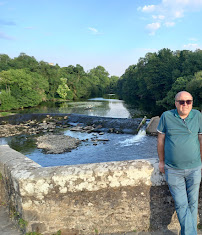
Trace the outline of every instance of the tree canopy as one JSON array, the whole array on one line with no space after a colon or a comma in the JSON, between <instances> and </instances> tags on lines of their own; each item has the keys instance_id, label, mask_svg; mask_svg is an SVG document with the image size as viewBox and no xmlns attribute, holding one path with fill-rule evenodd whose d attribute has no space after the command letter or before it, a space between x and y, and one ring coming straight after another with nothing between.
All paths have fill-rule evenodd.
<instances>
[{"instance_id":1,"label":"tree canopy","mask_svg":"<svg viewBox=\"0 0 202 235\"><path fill-rule=\"evenodd\" d=\"M117 87L119 96L126 101L135 104L145 104L147 109L158 108L161 112L166 109L174 108L174 98L176 93L182 90L186 90L192 94L194 99L194 106L202 109L202 50L190 51L186 50L173 52L169 49L164 48L156 53L147 53L144 58L140 58L136 65L131 65L125 72L118 81Z\"/></svg>"},{"instance_id":2,"label":"tree canopy","mask_svg":"<svg viewBox=\"0 0 202 235\"><path fill-rule=\"evenodd\" d=\"M20 53L18 57L11 59L7 54L0 54L0 110L5 110L16 109L38 105L43 101L58 99L75 100L103 95L107 92L116 92L116 82L114 77L110 77L108 72L101 66L92 69L88 72L85 72L82 66L78 64L75 66L71 65L67 67L61 67L58 65L52 65L43 61L37 61L33 56L29 56L24 53Z\"/></svg>"},{"instance_id":3,"label":"tree canopy","mask_svg":"<svg viewBox=\"0 0 202 235\"><path fill-rule=\"evenodd\" d=\"M191 51L187 50L178 51L172 51L169 49L164 48L155 53L148 53L135 64L128 67L125 72L120 78L115 76L109 76L109 73L100 65L86 72L82 66L78 64L76 66L70 65L66 67L60 67L57 63L55 66L43 61L37 61L33 56L29 56L24 53L13 59L5 54L0 54L0 111L34 106L39 104L43 101L58 99L73 100L85 99L91 97L97 97L109 93L115 93L119 95L119 98L149 111L156 109L159 114L163 111L174 107L174 98L176 93L182 90L186 90L192 94L194 99L194 107L202 108L202 50Z\"/></svg>"}]
</instances>

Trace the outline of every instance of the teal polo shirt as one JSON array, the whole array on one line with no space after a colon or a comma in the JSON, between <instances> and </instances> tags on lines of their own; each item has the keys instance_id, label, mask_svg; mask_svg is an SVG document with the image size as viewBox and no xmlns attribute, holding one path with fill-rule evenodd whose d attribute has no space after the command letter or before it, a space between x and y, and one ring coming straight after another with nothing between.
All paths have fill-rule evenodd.
<instances>
[{"instance_id":1,"label":"teal polo shirt","mask_svg":"<svg viewBox=\"0 0 202 235\"><path fill-rule=\"evenodd\" d=\"M163 113L160 119L157 129L158 132L165 134L165 144L164 148L165 152L165 163L171 167L179 169L188 169L197 167L201 165L200 146L199 140L198 138L198 134L202 134L202 114L197 110L192 109L186 119L183 120L178 114L177 109L173 109Z\"/></svg>"}]
</instances>

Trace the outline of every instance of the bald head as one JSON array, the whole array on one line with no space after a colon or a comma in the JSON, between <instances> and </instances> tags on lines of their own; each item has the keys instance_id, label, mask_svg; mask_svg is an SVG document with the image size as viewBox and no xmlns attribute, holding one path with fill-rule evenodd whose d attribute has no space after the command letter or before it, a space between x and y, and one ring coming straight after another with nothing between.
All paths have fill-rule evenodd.
<instances>
[{"instance_id":1,"label":"bald head","mask_svg":"<svg viewBox=\"0 0 202 235\"><path fill-rule=\"evenodd\" d=\"M189 92L185 91L181 91L177 93L175 97L175 101L176 100L180 99L178 98L184 95L190 96L193 101L193 98L191 94Z\"/></svg>"},{"instance_id":2,"label":"bald head","mask_svg":"<svg viewBox=\"0 0 202 235\"><path fill-rule=\"evenodd\" d=\"M182 119L185 119L189 114L192 108L193 102L193 98L191 94L189 92L185 91L181 91L177 93L175 97L175 105L177 109L178 113Z\"/></svg>"}]
</instances>

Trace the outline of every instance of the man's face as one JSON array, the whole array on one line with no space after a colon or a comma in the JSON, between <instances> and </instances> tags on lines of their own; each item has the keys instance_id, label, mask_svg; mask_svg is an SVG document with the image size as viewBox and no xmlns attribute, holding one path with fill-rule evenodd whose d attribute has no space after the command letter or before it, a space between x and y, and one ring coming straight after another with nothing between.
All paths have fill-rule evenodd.
<instances>
[{"instance_id":1,"label":"man's face","mask_svg":"<svg viewBox=\"0 0 202 235\"><path fill-rule=\"evenodd\" d=\"M178 113L181 117L186 118L189 114L192 108L192 106L193 102L192 102L189 104L187 104L187 102L185 102L184 103L185 104L181 104L179 103L183 103L182 101L187 101L188 101L188 102L193 99L191 95L190 94L186 92L182 92L177 98L175 102L175 105L177 109Z\"/></svg>"}]
</instances>

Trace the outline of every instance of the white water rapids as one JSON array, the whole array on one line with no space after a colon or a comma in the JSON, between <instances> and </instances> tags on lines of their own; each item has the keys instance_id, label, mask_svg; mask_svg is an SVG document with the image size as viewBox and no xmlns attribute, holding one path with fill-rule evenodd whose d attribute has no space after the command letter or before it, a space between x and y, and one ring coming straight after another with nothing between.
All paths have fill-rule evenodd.
<instances>
[{"instance_id":1,"label":"white water rapids","mask_svg":"<svg viewBox=\"0 0 202 235\"><path fill-rule=\"evenodd\" d=\"M126 140L118 142L123 146L129 146L134 144L139 145L142 140L146 137L146 131L144 129L140 129L142 130L139 130L138 134L134 136L131 138L127 138Z\"/></svg>"}]
</instances>

